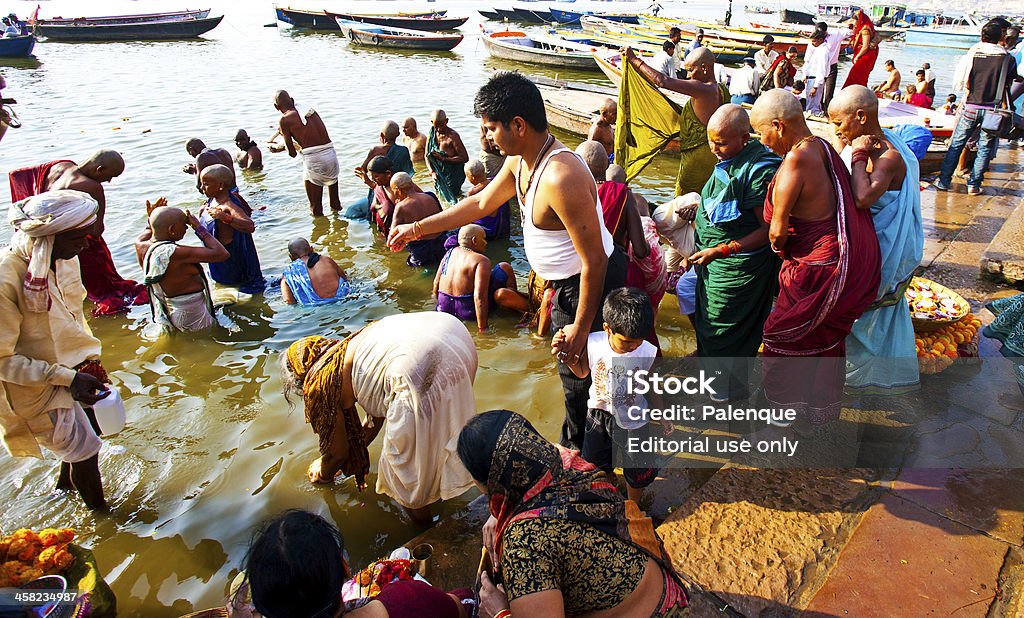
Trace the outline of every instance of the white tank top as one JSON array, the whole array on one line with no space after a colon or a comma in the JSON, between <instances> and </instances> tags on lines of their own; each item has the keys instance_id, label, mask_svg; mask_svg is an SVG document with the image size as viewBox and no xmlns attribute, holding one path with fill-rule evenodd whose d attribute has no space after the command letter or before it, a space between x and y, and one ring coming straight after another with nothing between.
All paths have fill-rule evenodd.
<instances>
[{"instance_id":1,"label":"white tank top","mask_svg":"<svg viewBox=\"0 0 1024 618\"><path fill-rule=\"evenodd\" d=\"M567 148L560 148L552 151L543 159L534 173L534 180L529 187L525 196L520 196L519 165L515 168L516 191L522 204L521 211L525 253L531 267L541 277L550 281L563 280L579 274L582 269L582 261L574 246L567 230L546 230L538 228L534 223L533 206L537 187L551 157L562 152L571 152L587 168L580 156ZM600 198L596 197L596 210L605 256L610 256L613 249L613 239L603 222L603 214ZM592 181L596 196L596 182Z\"/></svg>"}]
</instances>

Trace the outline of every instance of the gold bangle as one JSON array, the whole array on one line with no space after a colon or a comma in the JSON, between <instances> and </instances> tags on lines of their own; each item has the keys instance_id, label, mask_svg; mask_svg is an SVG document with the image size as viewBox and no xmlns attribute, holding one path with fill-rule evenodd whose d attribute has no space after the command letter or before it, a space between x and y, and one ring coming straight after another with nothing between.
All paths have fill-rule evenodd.
<instances>
[{"instance_id":1,"label":"gold bangle","mask_svg":"<svg viewBox=\"0 0 1024 618\"><path fill-rule=\"evenodd\" d=\"M415 221L413 224L413 235L415 236L415 240L420 240L423 234L422 234L420 221ZM416 226L420 226L419 228Z\"/></svg>"}]
</instances>

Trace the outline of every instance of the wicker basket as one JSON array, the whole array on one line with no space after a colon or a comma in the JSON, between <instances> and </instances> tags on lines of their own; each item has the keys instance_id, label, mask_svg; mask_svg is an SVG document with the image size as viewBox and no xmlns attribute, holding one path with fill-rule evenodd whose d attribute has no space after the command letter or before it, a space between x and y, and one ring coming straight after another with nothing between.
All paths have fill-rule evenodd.
<instances>
[{"instance_id":1,"label":"wicker basket","mask_svg":"<svg viewBox=\"0 0 1024 618\"><path fill-rule=\"evenodd\" d=\"M915 332L931 332L958 322L970 313L970 305L963 297L946 287L933 281L919 277L914 277L911 283L912 286L926 286L941 296L945 296L954 300L957 306L957 312L955 316L948 318L922 318L912 317ZM913 315L913 307L910 311Z\"/></svg>"}]
</instances>

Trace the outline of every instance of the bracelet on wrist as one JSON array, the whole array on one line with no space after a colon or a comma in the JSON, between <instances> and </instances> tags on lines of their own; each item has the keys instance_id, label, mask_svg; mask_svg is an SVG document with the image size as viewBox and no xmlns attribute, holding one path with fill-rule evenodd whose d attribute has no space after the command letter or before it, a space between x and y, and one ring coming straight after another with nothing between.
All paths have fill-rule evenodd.
<instances>
[{"instance_id":1,"label":"bracelet on wrist","mask_svg":"<svg viewBox=\"0 0 1024 618\"><path fill-rule=\"evenodd\" d=\"M493 618L511 618L512 614L511 609L503 609L496 614Z\"/></svg>"}]
</instances>

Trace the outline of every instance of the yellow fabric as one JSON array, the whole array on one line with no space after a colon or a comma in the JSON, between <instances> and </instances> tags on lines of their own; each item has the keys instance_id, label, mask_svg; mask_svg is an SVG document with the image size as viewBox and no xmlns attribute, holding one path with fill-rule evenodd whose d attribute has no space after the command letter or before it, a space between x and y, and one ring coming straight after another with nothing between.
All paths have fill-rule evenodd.
<instances>
[{"instance_id":1,"label":"yellow fabric","mask_svg":"<svg viewBox=\"0 0 1024 618\"><path fill-rule=\"evenodd\" d=\"M675 195L678 196L693 192L700 193L713 172L718 160L709 147L706 125L699 120L690 99L683 108L680 117L680 168L677 177ZM726 104L730 99L728 90L723 84L717 84L719 89L720 104Z\"/></svg>"},{"instance_id":2,"label":"yellow fabric","mask_svg":"<svg viewBox=\"0 0 1024 618\"><path fill-rule=\"evenodd\" d=\"M84 316L85 289L82 283L78 258L57 261L49 286L50 310L42 313L28 311L23 285L28 266L27 260L7 250L0 259L0 344L0 434L9 453L16 457L43 457L36 436L45 441L54 433L54 424L47 412L72 409L74 405L69 387L75 375L74 367L85 361L99 359L101 342L93 336Z\"/></svg>"},{"instance_id":3,"label":"yellow fabric","mask_svg":"<svg viewBox=\"0 0 1024 618\"><path fill-rule=\"evenodd\" d=\"M341 471L346 475L354 475L359 489L365 488L365 478L369 471L369 453L363 441L361 426L355 406L345 409L341 405L344 382L344 361L348 345L355 334L342 341L315 336L301 339L293 343L287 350L287 357L290 368L302 386L306 420L318 436L321 453L327 454L335 429L336 416L340 410L344 426L344 441L348 446L348 452Z\"/></svg>"},{"instance_id":4,"label":"yellow fabric","mask_svg":"<svg viewBox=\"0 0 1024 618\"><path fill-rule=\"evenodd\" d=\"M669 99L663 94L629 63L625 62L623 66L618 103L618 112L615 136L615 162L625 168L627 183L634 178L674 139L678 138L680 130L681 107Z\"/></svg>"}]
</instances>

